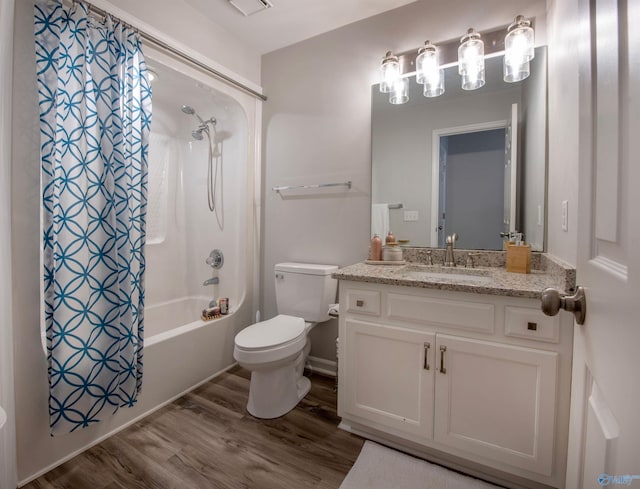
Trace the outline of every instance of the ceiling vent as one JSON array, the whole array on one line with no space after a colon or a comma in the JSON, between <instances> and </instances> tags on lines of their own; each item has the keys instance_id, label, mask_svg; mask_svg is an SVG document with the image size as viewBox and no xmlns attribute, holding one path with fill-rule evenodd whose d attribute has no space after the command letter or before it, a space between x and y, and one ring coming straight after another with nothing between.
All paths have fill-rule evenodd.
<instances>
[{"instance_id":1,"label":"ceiling vent","mask_svg":"<svg viewBox=\"0 0 640 489\"><path fill-rule=\"evenodd\" d=\"M268 0L228 0L230 4L234 7L245 16L248 16L273 7L273 4Z\"/></svg>"}]
</instances>

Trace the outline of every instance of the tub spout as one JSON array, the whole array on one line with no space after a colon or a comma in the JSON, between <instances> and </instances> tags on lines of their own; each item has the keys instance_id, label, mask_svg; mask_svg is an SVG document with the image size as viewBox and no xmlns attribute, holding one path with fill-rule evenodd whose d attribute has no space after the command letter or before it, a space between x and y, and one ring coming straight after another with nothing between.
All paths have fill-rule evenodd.
<instances>
[{"instance_id":1,"label":"tub spout","mask_svg":"<svg viewBox=\"0 0 640 489\"><path fill-rule=\"evenodd\" d=\"M219 284L219 278L217 277L213 277L211 278L210 278L205 281L204 280L203 286L205 286Z\"/></svg>"}]
</instances>

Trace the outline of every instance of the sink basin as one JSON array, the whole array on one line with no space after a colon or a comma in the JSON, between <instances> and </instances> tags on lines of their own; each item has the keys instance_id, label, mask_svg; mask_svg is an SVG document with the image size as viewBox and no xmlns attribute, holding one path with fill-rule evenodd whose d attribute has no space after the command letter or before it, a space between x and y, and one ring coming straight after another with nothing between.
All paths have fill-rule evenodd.
<instances>
[{"instance_id":1,"label":"sink basin","mask_svg":"<svg viewBox=\"0 0 640 489\"><path fill-rule=\"evenodd\" d=\"M478 283L478 284L491 282L492 278L489 271L476 269L462 269L434 267L406 267L397 272L404 278L422 281L447 281L458 282L460 281Z\"/></svg>"}]
</instances>

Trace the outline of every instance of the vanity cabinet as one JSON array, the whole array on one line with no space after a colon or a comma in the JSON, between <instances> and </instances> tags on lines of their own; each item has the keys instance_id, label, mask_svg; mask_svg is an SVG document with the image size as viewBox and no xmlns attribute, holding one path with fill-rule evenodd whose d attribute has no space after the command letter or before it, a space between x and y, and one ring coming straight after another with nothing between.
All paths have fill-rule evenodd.
<instances>
[{"instance_id":1,"label":"vanity cabinet","mask_svg":"<svg viewBox=\"0 0 640 489\"><path fill-rule=\"evenodd\" d=\"M413 439L433 438L434 411L433 396L434 392L433 357L430 350L435 347L435 334L382 325L348 318L345 325L345 339L341 353L348 366L344 371L344 388L339 395L344 395L345 407L348 412L370 421L376 425L390 428L399 433L403 433Z\"/></svg>"},{"instance_id":2,"label":"vanity cabinet","mask_svg":"<svg viewBox=\"0 0 640 489\"><path fill-rule=\"evenodd\" d=\"M507 473L516 476L519 483L529 480L561 488L564 480L568 419L572 322L565 316L547 317L539 310L539 300L344 281L340 281L341 310L339 332L339 412L344 429L441 461L449 456L458 469L462 460L469 460L477 472L478 463L499 480L508 480Z\"/></svg>"},{"instance_id":3,"label":"vanity cabinet","mask_svg":"<svg viewBox=\"0 0 640 489\"><path fill-rule=\"evenodd\" d=\"M545 475L551 475L554 444L553 433L555 419L557 362L558 353L446 335L437 335L436 351L441 358L435 388L435 428L434 439L443 444L473 454Z\"/></svg>"}]
</instances>

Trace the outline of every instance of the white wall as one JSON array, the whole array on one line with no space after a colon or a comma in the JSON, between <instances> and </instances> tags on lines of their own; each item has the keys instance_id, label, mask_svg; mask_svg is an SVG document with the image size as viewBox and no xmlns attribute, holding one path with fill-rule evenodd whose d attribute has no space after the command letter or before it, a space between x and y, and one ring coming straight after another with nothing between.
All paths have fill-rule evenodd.
<instances>
[{"instance_id":1,"label":"white wall","mask_svg":"<svg viewBox=\"0 0 640 489\"><path fill-rule=\"evenodd\" d=\"M520 13L528 17L538 16L537 33L539 42L544 39L545 1L459 0L422 0L383 14L358 22L263 56L262 61L262 86L269 99L263 108L263 188L264 194L263 233L263 317L271 317L276 314L273 267L278 261L291 260L347 265L366 259L370 236L371 142L371 85L377 82L377 74L381 58L387 50L401 52L418 48L427 39L442 41L460 37L472 25L480 31L508 24ZM300 183L319 183L352 180L354 184L352 191L320 198L308 194L296 200L284 200L271 190L271 186ZM337 321L314 329L312 355L335 360L334 340L337 335Z\"/></svg>"},{"instance_id":2,"label":"white wall","mask_svg":"<svg viewBox=\"0 0 640 489\"><path fill-rule=\"evenodd\" d=\"M233 76L238 75L244 79L259 85L260 81L260 57L255 51L244 45L240 39L222 25L212 22L184 0L96 0L91 3L118 16L126 17L125 20L142 27L151 34L170 37L192 50L207 57L221 70ZM129 14L145 23L143 27L139 21L129 20Z\"/></svg>"},{"instance_id":3,"label":"white wall","mask_svg":"<svg viewBox=\"0 0 640 489\"><path fill-rule=\"evenodd\" d=\"M549 73L548 87L549 92L549 162L547 212L548 216L548 252L574 266L577 258L578 152L578 58L576 54L575 37L578 26L573 25L565 19L578 19L578 6L576 1L556 0L549 0L548 7ZM568 232L562 231L561 208L562 200L568 200L569 208Z\"/></svg>"},{"instance_id":4,"label":"white wall","mask_svg":"<svg viewBox=\"0 0 640 489\"><path fill-rule=\"evenodd\" d=\"M11 136L13 30L14 0L0 0L0 93L0 146L0 269L2 273L0 277L0 405L5 411L8 417L7 422L0 430L0 489L15 489L17 482L14 394L13 361L12 285L11 280L12 265L11 248Z\"/></svg>"}]
</instances>

